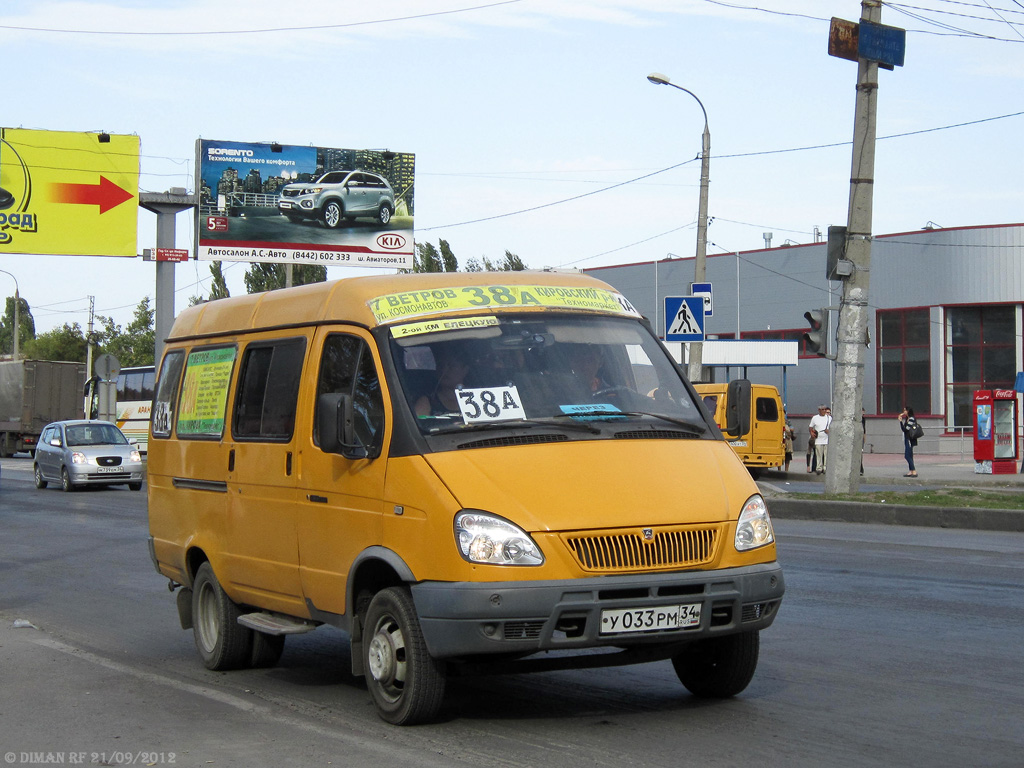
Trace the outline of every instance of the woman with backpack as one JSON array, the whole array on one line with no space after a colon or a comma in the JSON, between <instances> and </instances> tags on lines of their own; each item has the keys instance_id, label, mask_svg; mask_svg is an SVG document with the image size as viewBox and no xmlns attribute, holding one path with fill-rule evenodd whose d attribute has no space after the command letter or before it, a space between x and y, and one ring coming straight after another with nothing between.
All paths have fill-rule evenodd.
<instances>
[{"instance_id":1,"label":"woman with backpack","mask_svg":"<svg viewBox=\"0 0 1024 768\"><path fill-rule=\"evenodd\" d=\"M917 477L918 475L915 468L913 454L913 450L917 443L919 437L923 435L923 429L918 424L914 415L913 409L905 406L898 418L904 437L905 449L905 458L908 463L909 471L903 477Z\"/></svg>"}]
</instances>

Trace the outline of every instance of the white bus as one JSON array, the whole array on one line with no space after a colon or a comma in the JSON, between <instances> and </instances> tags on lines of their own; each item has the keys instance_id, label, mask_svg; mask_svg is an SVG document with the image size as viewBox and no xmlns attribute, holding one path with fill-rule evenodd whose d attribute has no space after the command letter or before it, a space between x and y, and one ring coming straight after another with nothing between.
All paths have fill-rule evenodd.
<instances>
[{"instance_id":1,"label":"white bus","mask_svg":"<svg viewBox=\"0 0 1024 768\"><path fill-rule=\"evenodd\" d=\"M155 387L155 366L143 366L122 368L117 378L116 387L116 424L129 440L137 441L140 452L147 454L151 410Z\"/></svg>"},{"instance_id":2,"label":"white bus","mask_svg":"<svg viewBox=\"0 0 1024 768\"><path fill-rule=\"evenodd\" d=\"M139 449L143 454L147 453L152 401L154 396L155 378L155 365L122 368L116 380L116 401L115 422L128 439L137 442ZM100 419L100 397L98 389L99 377L94 375L86 384L84 393L87 419Z\"/></svg>"}]
</instances>

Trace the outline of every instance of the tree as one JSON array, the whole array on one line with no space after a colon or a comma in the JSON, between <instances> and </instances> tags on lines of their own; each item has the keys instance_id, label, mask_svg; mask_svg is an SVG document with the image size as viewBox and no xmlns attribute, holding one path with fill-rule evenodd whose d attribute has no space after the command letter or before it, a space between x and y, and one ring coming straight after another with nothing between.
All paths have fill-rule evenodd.
<instances>
[{"instance_id":1,"label":"tree","mask_svg":"<svg viewBox=\"0 0 1024 768\"><path fill-rule=\"evenodd\" d=\"M14 311L15 303L13 297L7 297L4 314L0 321L0 354L13 354L13 345ZM19 351L23 352L27 342L35 338L35 329L34 320L28 303L23 297L19 297Z\"/></svg>"},{"instance_id":2,"label":"tree","mask_svg":"<svg viewBox=\"0 0 1024 768\"><path fill-rule=\"evenodd\" d=\"M61 327L39 334L22 347L24 356L32 359L79 362L85 362L87 355L87 342L82 329L78 323L70 324L66 323Z\"/></svg>"},{"instance_id":3,"label":"tree","mask_svg":"<svg viewBox=\"0 0 1024 768\"><path fill-rule=\"evenodd\" d=\"M113 354L118 360L122 367L154 364L155 336L154 324L155 312L150 305L149 296L142 299L135 309L132 321L122 330L111 318L101 316L97 317L103 329L100 335L100 347L102 352Z\"/></svg>"},{"instance_id":4,"label":"tree","mask_svg":"<svg viewBox=\"0 0 1024 768\"><path fill-rule=\"evenodd\" d=\"M216 261L211 263L210 268L211 275L213 276L213 281L210 288L209 300L216 300L229 297L230 293L228 288L226 282L221 261Z\"/></svg>"},{"instance_id":5,"label":"tree","mask_svg":"<svg viewBox=\"0 0 1024 768\"><path fill-rule=\"evenodd\" d=\"M453 272L458 271L458 262L453 252L450 247L449 242L439 238L439 244L442 263L443 263L444 271L449 272Z\"/></svg>"},{"instance_id":6,"label":"tree","mask_svg":"<svg viewBox=\"0 0 1024 768\"><path fill-rule=\"evenodd\" d=\"M432 243L417 243L412 270L401 270L405 272L421 273L428 272L452 272L459 271L458 261L448 241L441 239L437 248ZM521 271L527 268L518 255L506 250L503 259L497 263L493 262L486 256L480 258L472 257L466 261L464 272L472 272Z\"/></svg>"},{"instance_id":7,"label":"tree","mask_svg":"<svg viewBox=\"0 0 1024 768\"><path fill-rule=\"evenodd\" d=\"M499 271L522 271L527 268L518 255L514 254L507 250L505 252L504 258L499 267Z\"/></svg>"},{"instance_id":8,"label":"tree","mask_svg":"<svg viewBox=\"0 0 1024 768\"><path fill-rule=\"evenodd\" d=\"M496 263L492 262L489 257L484 256L479 259L474 257L469 259L466 264L466 272L479 272L484 271L488 272L503 271L522 271L527 268L520 258L506 249L504 257L500 262Z\"/></svg>"},{"instance_id":9,"label":"tree","mask_svg":"<svg viewBox=\"0 0 1024 768\"><path fill-rule=\"evenodd\" d=\"M444 263L437 249L430 242L424 243L417 243L411 272L416 273L426 273L445 272Z\"/></svg>"},{"instance_id":10,"label":"tree","mask_svg":"<svg viewBox=\"0 0 1024 768\"><path fill-rule=\"evenodd\" d=\"M284 288L286 283L286 265L269 263L253 263L245 274L244 279L247 293L251 294ZM310 284L327 281L326 266L309 264L296 264L293 268L292 282L294 286Z\"/></svg>"},{"instance_id":11,"label":"tree","mask_svg":"<svg viewBox=\"0 0 1024 768\"><path fill-rule=\"evenodd\" d=\"M209 268L213 278L208 296L205 300L200 296L195 295L190 297L189 302L189 306L193 306L206 301L214 301L220 299L229 297L230 293L224 275L221 261L215 261L210 264Z\"/></svg>"}]
</instances>

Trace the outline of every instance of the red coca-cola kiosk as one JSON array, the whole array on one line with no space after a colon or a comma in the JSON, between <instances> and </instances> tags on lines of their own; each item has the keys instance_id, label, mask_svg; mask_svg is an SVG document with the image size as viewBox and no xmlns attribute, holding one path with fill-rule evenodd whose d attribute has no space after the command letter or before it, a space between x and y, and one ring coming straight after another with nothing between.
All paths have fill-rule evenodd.
<instances>
[{"instance_id":1,"label":"red coca-cola kiosk","mask_svg":"<svg viewBox=\"0 0 1024 768\"><path fill-rule=\"evenodd\" d=\"M973 393L973 417L975 474L1016 474L1017 454L1017 426L1018 422L1017 393L1013 390L978 390Z\"/></svg>"}]
</instances>

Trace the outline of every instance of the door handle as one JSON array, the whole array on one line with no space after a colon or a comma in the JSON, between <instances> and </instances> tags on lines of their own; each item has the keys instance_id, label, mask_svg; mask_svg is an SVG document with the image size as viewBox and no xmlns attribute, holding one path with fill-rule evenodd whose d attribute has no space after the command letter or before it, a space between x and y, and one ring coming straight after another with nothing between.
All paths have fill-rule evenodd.
<instances>
[{"instance_id":1,"label":"door handle","mask_svg":"<svg viewBox=\"0 0 1024 768\"><path fill-rule=\"evenodd\" d=\"M233 473L235 462L235 449L231 448L229 452L228 465L228 471Z\"/></svg>"},{"instance_id":2,"label":"door handle","mask_svg":"<svg viewBox=\"0 0 1024 768\"><path fill-rule=\"evenodd\" d=\"M292 472L293 455L290 451L286 453L286 475L289 476L293 473Z\"/></svg>"}]
</instances>

